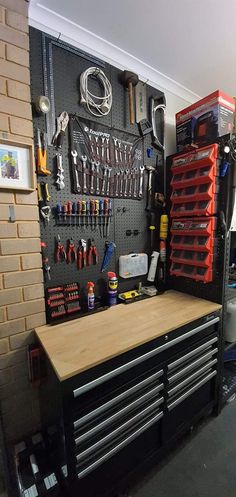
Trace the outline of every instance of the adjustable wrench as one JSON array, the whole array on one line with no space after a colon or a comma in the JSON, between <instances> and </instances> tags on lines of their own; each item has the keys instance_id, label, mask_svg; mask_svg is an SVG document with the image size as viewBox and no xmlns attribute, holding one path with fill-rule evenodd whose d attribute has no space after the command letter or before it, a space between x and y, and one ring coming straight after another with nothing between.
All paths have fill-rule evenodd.
<instances>
[{"instance_id":1,"label":"adjustable wrench","mask_svg":"<svg viewBox=\"0 0 236 497\"><path fill-rule=\"evenodd\" d=\"M90 193L93 194L94 194L94 178L95 166L95 162L93 159L91 162L91 173L90 188Z\"/></svg>"},{"instance_id":2,"label":"adjustable wrench","mask_svg":"<svg viewBox=\"0 0 236 497\"><path fill-rule=\"evenodd\" d=\"M103 178L102 182L101 195L105 195L105 189L106 181L108 170L108 166L104 165L104 169Z\"/></svg>"},{"instance_id":3,"label":"adjustable wrench","mask_svg":"<svg viewBox=\"0 0 236 497\"><path fill-rule=\"evenodd\" d=\"M76 189L77 193L80 193L81 191L81 186L79 180L79 175L78 171L77 158L78 154L76 150L71 150L71 154L73 159L74 169L76 185Z\"/></svg>"},{"instance_id":4,"label":"adjustable wrench","mask_svg":"<svg viewBox=\"0 0 236 497\"><path fill-rule=\"evenodd\" d=\"M86 175L86 171L87 157L88 156L84 155L81 157L82 163L83 180L83 193L86 193L87 192Z\"/></svg>"},{"instance_id":5,"label":"adjustable wrench","mask_svg":"<svg viewBox=\"0 0 236 497\"><path fill-rule=\"evenodd\" d=\"M139 188L139 192L138 196L141 197L142 197L143 193L143 181L144 171L145 167L142 165L141 164L139 168L140 174Z\"/></svg>"},{"instance_id":6,"label":"adjustable wrench","mask_svg":"<svg viewBox=\"0 0 236 497\"><path fill-rule=\"evenodd\" d=\"M95 162L96 170L96 195L99 195L100 193L100 187L99 176L100 162L98 161Z\"/></svg>"},{"instance_id":7,"label":"adjustable wrench","mask_svg":"<svg viewBox=\"0 0 236 497\"><path fill-rule=\"evenodd\" d=\"M108 167L107 172L108 170L107 175L107 186L106 195L109 196L110 192L110 181L112 168L110 167Z\"/></svg>"},{"instance_id":8,"label":"adjustable wrench","mask_svg":"<svg viewBox=\"0 0 236 497\"><path fill-rule=\"evenodd\" d=\"M128 183L128 181L129 169L126 169L125 172L124 188L124 197L127 197Z\"/></svg>"}]
</instances>

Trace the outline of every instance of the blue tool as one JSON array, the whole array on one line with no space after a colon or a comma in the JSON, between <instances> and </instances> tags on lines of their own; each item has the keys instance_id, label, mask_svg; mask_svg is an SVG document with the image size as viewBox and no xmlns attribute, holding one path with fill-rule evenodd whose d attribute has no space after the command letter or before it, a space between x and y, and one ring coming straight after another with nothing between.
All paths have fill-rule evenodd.
<instances>
[{"instance_id":1,"label":"blue tool","mask_svg":"<svg viewBox=\"0 0 236 497\"><path fill-rule=\"evenodd\" d=\"M103 272L107 269L112 256L114 251L114 249L116 246L114 242L106 242L105 245L105 250L103 259L101 268L101 272Z\"/></svg>"}]
</instances>

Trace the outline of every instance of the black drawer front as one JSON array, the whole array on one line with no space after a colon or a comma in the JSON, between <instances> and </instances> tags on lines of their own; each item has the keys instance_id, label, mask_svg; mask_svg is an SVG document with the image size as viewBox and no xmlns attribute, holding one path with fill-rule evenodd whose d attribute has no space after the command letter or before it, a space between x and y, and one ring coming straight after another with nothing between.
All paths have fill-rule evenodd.
<instances>
[{"instance_id":1,"label":"black drawer front","mask_svg":"<svg viewBox=\"0 0 236 497\"><path fill-rule=\"evenodd\" d=\"M169 411L177 407L182 402L205 384L206 382L211 380L217 373L216 369L217 365L217 357L218 349L217 347L218 337L214 336L210 339L205 341L201 344L177 359L170 362L167 366L167 381L168 379L167 394L168 398L167 405Z\"/></svg>"}]
</instances>

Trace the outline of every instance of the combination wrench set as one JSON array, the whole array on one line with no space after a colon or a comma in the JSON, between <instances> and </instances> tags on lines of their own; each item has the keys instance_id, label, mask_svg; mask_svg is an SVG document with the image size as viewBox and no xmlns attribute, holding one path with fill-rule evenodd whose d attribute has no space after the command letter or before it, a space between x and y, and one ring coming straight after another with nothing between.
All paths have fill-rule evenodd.
<instances>
[{"instance_id":1,"label":"combination wrench set","mask_svg":"<svg viewBox=\"0 0 236 497\"><path fill-rule=\"evenodd\" d=\"M73 189L75 193L102 196L120 198L142 199L144 195L144 166L142 162L142 155L141 140L137 139L133 142L123 139L109 131L104 126L104 131L98 130L91 128L91 123L85 124L81 119L79 122L77 117L74 116L70 118L70 149L73 179Z\"/></svg>"}]
</instances>

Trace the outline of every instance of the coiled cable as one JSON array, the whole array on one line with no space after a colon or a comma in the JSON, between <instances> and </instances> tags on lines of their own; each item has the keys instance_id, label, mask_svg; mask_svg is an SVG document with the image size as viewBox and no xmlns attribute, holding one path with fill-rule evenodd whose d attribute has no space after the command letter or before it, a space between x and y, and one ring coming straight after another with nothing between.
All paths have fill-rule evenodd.
<instances>
[{"instance_id":1,"label":"coiled cable","mask_svg":"<svg viewBox=\"0 0 236 497\"><path fill-rule=\"evenodd\" d=\"M110 112L112 104L112 87L110 82L104 72L100 69L96 67L90 67L81 74L80 79L80 84L81 104L85 104L89 112L93 115L97 117L105 116ZM96 77L100 84L103 88L104 92L103 96L98 96L93 94L88 88L88 82L89 76Z\"/></svg>"}]
</instances>

